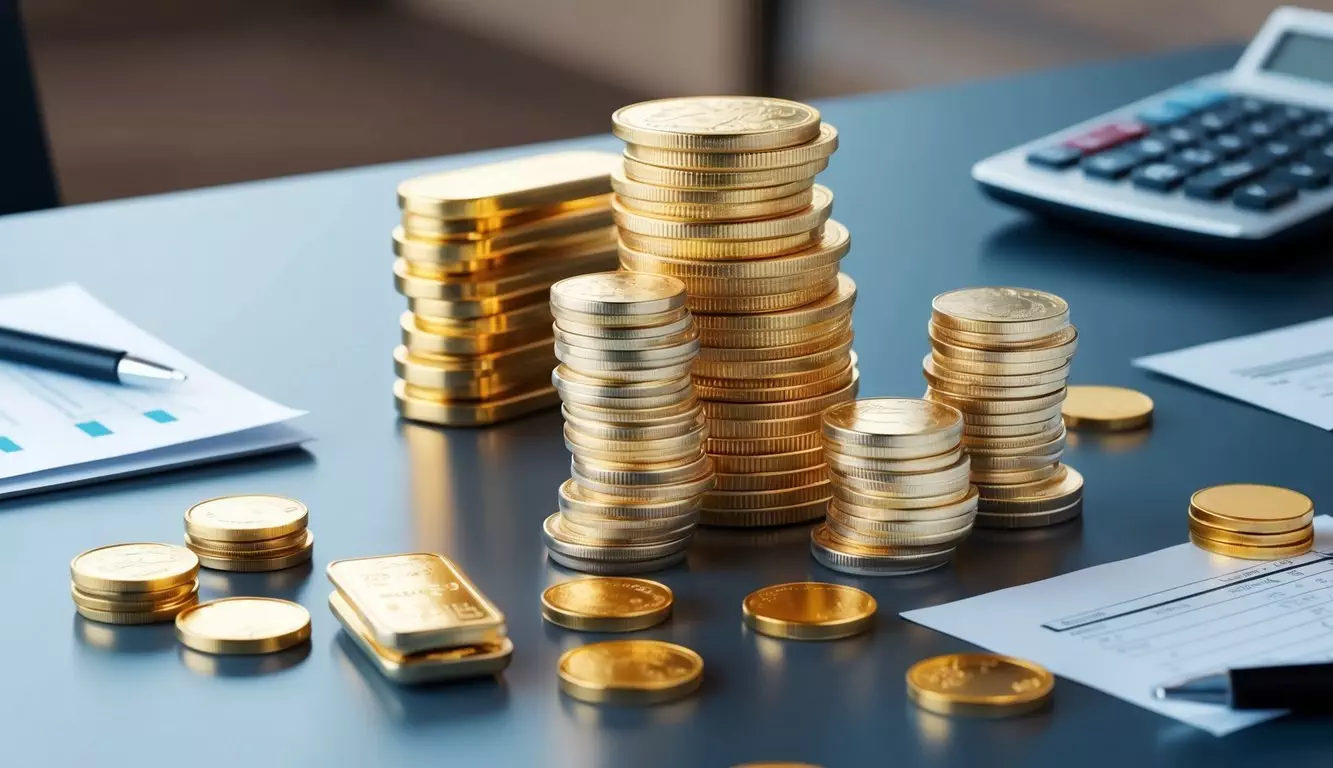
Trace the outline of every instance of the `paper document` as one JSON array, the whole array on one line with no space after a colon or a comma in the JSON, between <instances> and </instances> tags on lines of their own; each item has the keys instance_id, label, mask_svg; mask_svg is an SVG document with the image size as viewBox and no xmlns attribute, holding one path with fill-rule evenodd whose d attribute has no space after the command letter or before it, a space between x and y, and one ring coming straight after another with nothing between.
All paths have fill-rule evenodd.
<instances>
[{"instance_id":1,"label":"paper document","mask_svg":"<svg viewBox=\"0 0 1333 768\"><path fill-rule=\"evenodd\" d=\"M1239 560L1211 554L1188 543L1136 557L944 605L902 613L904 618L991 650L1037 662L1058 674L1220 736L1283 714L1279 711L1233 711L1219 706L1154 699L1153 688L1182 678L1237 667L1333 660L1333 517L1317 516L1315 548L1304 556L1269 562Z\"/></svg>"},{"instance_id":2,"label":"paper document","mask_svg":"<svg viewBox=\"0 0 1333 768\"><path fill-rule=\"evenodd\" d=\"M1209 389L1328 430L1333 430L1333 317L1275 330L1201 345L1177 351L1149 356L1134 361L1135 365Z\"/></svg>"},{"instance_id":3,"label":"paper document","mask_svg":"<svg viewBox=\"0 0 1333 768\"><path fill-rule=\"evenodd\" d=\"M123 350L186 372L189 380L175 385L127 386L99 382L0 361L0 497L131 473L277 449L301 443L309 437L284 422L302 414L246 390L198 364L113 312L75 284L0 298L0 326Z\"/></svg>"}]
</instances>

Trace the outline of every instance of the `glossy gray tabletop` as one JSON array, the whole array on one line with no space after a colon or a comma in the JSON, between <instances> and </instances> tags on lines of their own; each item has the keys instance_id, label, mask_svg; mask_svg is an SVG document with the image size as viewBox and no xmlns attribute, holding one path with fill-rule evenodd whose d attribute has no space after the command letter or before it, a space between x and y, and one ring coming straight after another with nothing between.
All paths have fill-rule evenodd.
<instances>
[{"instance_id":1,"label":"glossy gray tabletop","mask_svg":"<svg viewBox=\"0 0 1333 768\"><path fill-rule=\"evenodd\" d=\"M1327 720L1287 718L1219 739L1062 679L1051 711L1004 722L946 719L917 712L904 696L903 674L912 661L967 645L897 618L898 613L1184 542L1187 498L1198 487L1228 481L1270 482L1300 489L1322 503L1333 497L1329 436L1318 429L1134 370L1131 357L1333 314L1333 278L1324 265L1246 274L1043 226L982 199L968 178L969 165L983 156L1232 62L1229 48L922 92L831 100L819 106L842 133L842 147L821 180L836 193L835 214L854 234L846 269L861 285L855 317L864 395L919 395L930 298L939 291L970 284L1019 284L1050 290L1068 299L1082 336L1074 380L1137 387L1158 401L1158 422L1146 441L1126 447L1080 441L1066 456L1088 478L1084 521L1026 534L976 532L949 569L886 581L843 577L810 560L806 527L739 533L701 530L687 565L659 574L679 598L674 620L642 635L686 644L707 660L705 686L687 700L647 709L602 709L565 700L557 691L555 660L565 648L595 639L542 624L538 593L565 575L546 562L538 528L569 468L557 411L485 430L443 430L398 423L393 410L391 358L403 300L393 292L388 234L395 221L395 183L413 174L541 150L529 147L0 218L0 289L6 292L73 280L151 331L215 369L283 403L310 410L302 425L317 438L307 450L14 500L0 506L0 763L7 765L393 765L724 766L751 760L801 760L827 765L1247 765L1328 765ZM180 540L183 509L199 499L235 492L272 492L305 500L318 538L314 570L243 576L203 573L205 594L274 594L300 600L315 616L310 651L238 665L180 653L168 626L119 630L76 619L68 594L67 563L81 549L119 541ZM441 551L455 558L506 613L516 652L504 678L423 690L395 689L358 655L327 610L324 565L332 559L416 550ZM740 601L757 586L805 578L856 584L881 601L873 633L841 642L801 644L757 637L741 628ZM574 143L614 148L609 137Z\"/></svg>"}]
</instances>

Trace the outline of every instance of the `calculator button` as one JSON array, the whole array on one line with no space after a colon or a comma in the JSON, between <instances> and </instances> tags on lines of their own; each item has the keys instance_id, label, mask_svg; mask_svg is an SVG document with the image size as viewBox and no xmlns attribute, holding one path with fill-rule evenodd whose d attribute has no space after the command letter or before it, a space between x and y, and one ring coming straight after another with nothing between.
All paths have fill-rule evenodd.
<instances>
[{"instance_id":1,"label":"calculator button","mask_svg":"<svg viewBox=\"0 0 1333 768\"><path fill-rule=\"evenodd\" d=\"M1331 142L1310 150L1305 155L1305 161L1313 165L1326 168L1333 167L1333 142Z\"/></svg>"},{"instance_id":2,"label":"calculator button","mask_svg":"<svg viewBox=\"0 0 1333 768\"><path fill-rule=\"evenodd\" d=\"M1147 127L1141 123L1130 121L1120 121L1100 126L1063 142L1068 146L1081 150L1085 153L1094 153L1142 136L1147 133Z\"/></svg>"},{"instance_id":3,"label":"calculator button","mask_svg":"<svg viewBox=\"0 0 1333 768\"><path fill-rule=\"evenodd\" d=\"M1279 116L1289 122L1300 122L1309 119L1311 115L1311 111L1301 107L1291 105L1287 105L1280 108L1277 112Z\"/></svg>"},{"instance_id":4,"label":"calculator button","mask_svg":"<svg viewBox=\"0 0 1333 768\"><path fill-rule=\"evenodd\" d=\"M1234 133L1222 133L1205 142L1201 146L1216 153L1223 158L1231 158L1243 154L1253 146L1252 142Z\"/></svg>"},{"instance_id":5,"label":"calculator button","mask_svg":"<svg viewBox=\"0 0 1333 768\"><path fill-rule=\"evenodd\" d=\"M1262 180L1245 184L1236 191L1234 201L1237 207L1253 210L1266 211L1271 210L1291 202L1296 199L1298 193L1295 187L1281 180L1271 178L1267 178Z\"/></svg>"},{"instance_id":6,"label":"calculator button","mask_svg":"<svg viewBox=\"0 0 1333 768\"><path fill-rule=\"evenodd\" d=\"M1262 119L1250 121L1241 126L1240 131L1241 135L1260 141L1266 140L1275 137L1284 125L1282 121L1274 119Z\"/></svg>"},{"instance_id":7,"label":"calculator button","mask_svg":"<svg viewBox=\"0 0 1333 768\"><path fill-rule=\"evenodd\" d=\"M1191 171L1197 171L1214 165L1222 159L1218 154L1210 150L1199 147L1191 147L1183 150L1176 155L1173 161L1177 164Z\"/></svg>"},{"instance_id":8,"label":"calculator button","mask_svg":"<svg viewBox=\"0 0 1333 768\"><path fill-rule=\"evenodd\" d=\"M1083 152L1073 147L1062 145L1054 145L1031 152L1027 156L1028 163L1054 169L1065 169L1077 163L1083 156Z\"/></svg>"},{"instance_id":9,"label":"calculator button","mask_svg":"<svg viewBox=\"0 0 1333 768\"><path fill-rule=\"evenodd\" d=\"M1318 142L1328 137L1330 133L1330 127L1327 123L1315 121L1300 126L1294 132L1295 136L1308 144Z\"/></svg>"},{"instance_id":10,"label":"calculator button","mask_svg":"<svg viewBox=\"0 0 1333 768\"><path fill-rule=\"evenodd\" d=\"M1322 189L1330 184L1330 171L1307 163L1298 161L1274 171L1273 177L1300 189L1309 190Z\"/></svg>"},{"instance_id":11,"label":"calculator button","mask_svg":"<svg viewBox=\"0 0 1333 768\"><path fill-rule=\"evenodd\" d=\"M1163 131L1162 135L1176 147L1182 147L1191 146L1199 142L1203 137L1203 132L1199 129L1181 125L1183 126L1174 126Z\"/></svg>"},{"instance_id":12,"label":"calculator button","mask_svg":"<svg viewBox=\"0 0 1333 768\"><path fill-rule=\"evenodd\" d=\"M1084 159L1081 164L1085 174L1091 177L1112 180L1118 179L1126 175L1136 166L1144 161L1144 157L1132 148L1123 148L1101 153Z\"/></svg>"},{"instance_id":13,"label":"calculator button","mask_svg":"<svg viewBox=\"0 0 1333 768\"><path fill-rule=\"evenodd\" d=\"M1155 162L1143 166L1134 171L1132 178L1133 184L1137 187L1163 192L1169 191L1180 185L1189 174L1186 170L1174 164L1163 162Z\"/></svg>"},{"instance_id":14,"label":"calculator button","mask_svg":"<svg viewBox=\"0 0 1333 768\"><path fill-rule=\"evenodd\" d=\"M1226 196L1236 187L1258 176L1269 167L1256 159L1247 158L1242 160L1225 163L1190 179L1184 186L1185 194L1190 197L1215 200Z\"/></svg>"},{"instance_id":15,"label":"calculator button","mask_svg":"<svg viewBox=\"0 0 1333 768\"><path fill-rule=\"evenodd\" d=\"M1153 126L1162 126L1172 124L1191 115L1191 110L1169 104L1163 103L1146 108L1135 115L1140 122Z\"/></svg>"},{"instance_id":16,"label":"calculator button","mask_svg":"<svg viewBox=\"0 0 1333 768\"><path fill-rule=\"evenodd\" d=\"M1240 117L1238 113L1230 110L1221 109L1209 111L1199 115L1196 121L1197 125L1208 133L1213 134L1228 130L1237 123Z\"/></svg>"},{"instance_id":17,"label":"calculator button","mask_svg":"<svg viewBox=\"0 0 1333 768\"><path fill-rule=\"evenodd\" d=\"M1147 160L1157 160L1165 156L1173 149L1174 145L1166 139L1153 134L1136 142L1130 146L1143 158Z\"/></svg>"},{"instance_id":18,"label":"calculator button","mask_svg":"<svg viewBox=\"0 0 1333 768\"><path fill-rule=\"evenodd\" d=\"M1266 142L1257 147L1256 151L1271 158L1275 161L1279 161L1294 157L1300 148L1296 143L1288 140L1280 139Z\"/></svg>"}]
</instances>

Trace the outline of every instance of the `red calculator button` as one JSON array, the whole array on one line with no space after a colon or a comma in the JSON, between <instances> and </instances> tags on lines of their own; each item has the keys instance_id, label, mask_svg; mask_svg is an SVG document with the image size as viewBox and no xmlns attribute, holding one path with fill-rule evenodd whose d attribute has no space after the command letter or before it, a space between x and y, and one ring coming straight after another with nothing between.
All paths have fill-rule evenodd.
<instances>
[{"instance_id":1,"label":"red calculator button","mask_svg":"<svg viewBox=\"0 0 1333 768\"><path fill-rule=\"evenodd\" d=\"M1118 121L1101 126L1065 141L1066 145L1079 149L1086 153L1094 153L1144 135L1149 131L1144 124L1134 121Z\"/></svg>"}]
</instances>

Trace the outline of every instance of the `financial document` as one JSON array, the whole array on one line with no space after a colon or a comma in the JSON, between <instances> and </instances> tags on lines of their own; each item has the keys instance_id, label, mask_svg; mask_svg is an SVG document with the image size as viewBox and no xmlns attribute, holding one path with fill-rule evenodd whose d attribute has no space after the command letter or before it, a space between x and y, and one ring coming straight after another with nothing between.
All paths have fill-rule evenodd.
<instances>
[{"instance_id":1,"label":"financial document","mask_svg":"<svg viewBox=\"0 0 1333 768\"><path fill-rule=\"evenodd\" d=\"M1281 715L1282 711L1232 711L1220 706L1154 699L1153 688L1182 678L1237 667L1333 660L1333 517L1317 516L1314 550L1304 555L1276 561L1245 561L1212 554L1187 543L1133 558L939 606L902 613L906 619L1002 654L1030 659L1057 674L1220 736Z\"/></svg>"},{"instance_id":2,"label":"financial document","mask_svg":"<svg viewBox=\"0 0 1333 768\"><path fill-rule=\"evenodd\" d=\"M0 361L0 498L109 477L289 447L309 438L286 422L303 414L260 396L211 371L121 317L78 286L71 284L0 298L0 326L124 350L185 372L189 380L171 385L127 386L99 382Z\"/></svg>"},{"instance_id":3,"label":"financial document","mask_svg":"<svg viewBox=\"0 0 1333 768\"><path fill-rule=\"evenodd\" d=\"M1270 331L1201 345L1177 351L1144 357L1133 361L1136 366L1164 374L1329 430L1333 430L1333 317Z\"/></svg>"}]
</instances>

